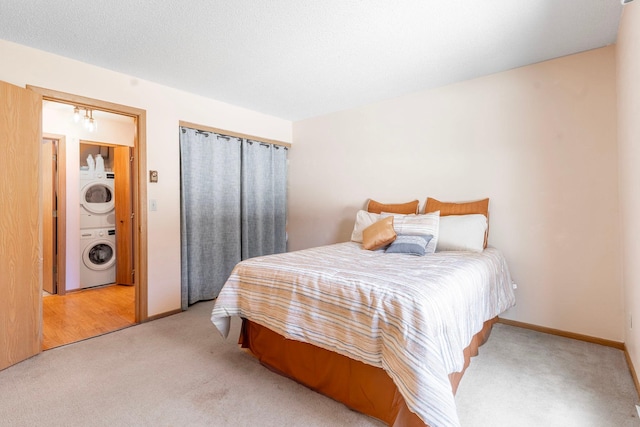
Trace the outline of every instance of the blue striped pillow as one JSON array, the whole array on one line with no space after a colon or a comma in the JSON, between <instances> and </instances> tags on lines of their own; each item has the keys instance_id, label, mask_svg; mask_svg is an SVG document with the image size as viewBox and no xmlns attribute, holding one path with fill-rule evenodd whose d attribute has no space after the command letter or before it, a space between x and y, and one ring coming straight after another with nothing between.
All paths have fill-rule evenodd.
<instances>
[{"instance_id":1,"label":"blue striped pillow","mask_svg":"<svg viewBox=\"0 0 640 427\"><path fill-rule=\"evenodd\" d=\"M403 235L397 235L396 239L391 244L385 251L387 253L402 253L421 256L425 255L427 246L434 236L430 235L425 235L405 234Z\"/></svg>"}]
</instances>

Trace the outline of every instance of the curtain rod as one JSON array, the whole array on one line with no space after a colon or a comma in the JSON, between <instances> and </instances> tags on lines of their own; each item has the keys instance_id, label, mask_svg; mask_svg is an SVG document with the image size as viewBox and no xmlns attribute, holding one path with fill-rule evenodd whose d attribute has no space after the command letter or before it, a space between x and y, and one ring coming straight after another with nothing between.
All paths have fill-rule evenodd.
<instances>
[{"instance_id":1,"label":"curtain rod","mask_svg":"<svg viewBox=\"0 0 640 427\"><path fill-rule=\"evenodd\" d=\"M227 136L236 137L274 145L278 146L282 146L286 148L291 148L292 144L286 142L264 138L259 137L251 135L240 133L198 124L183 121L179 121L179 126L184 127L195 129L199 131L211 132Z\"/></svg>"}]
</instances>

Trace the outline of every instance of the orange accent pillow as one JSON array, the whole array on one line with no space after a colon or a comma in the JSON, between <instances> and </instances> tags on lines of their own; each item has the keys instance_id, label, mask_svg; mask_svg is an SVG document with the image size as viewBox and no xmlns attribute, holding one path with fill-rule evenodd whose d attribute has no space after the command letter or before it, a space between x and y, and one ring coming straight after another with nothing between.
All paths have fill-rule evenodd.
<instances>
[{"instance_id":1,"label":"orange accent pillow","mask_svg":"<svg viewBox=\"0 0 640 427\"><path fill-rule=\"evenodd\" d=\"M383 212L387 213L406 214L416 214L418 211L419 200L398 204L384 204L371 199L370 199L367 206L367 211L371 213L375 213L379 214Z\"/></svg>"},{"instance_id":2,"label":"orange accent pillow","mask_svg":"<svg viewBox=\"0 0 640 427\"><path fill-rule=\"evenodd\" d=\"M376 222L363 230L363 248L369 250L376 250L389 244L395 240L397 236L393 226L394 216L390 216Z\"/></svg>"},{"instance_id":3,"label":"orange accent pillow","mask_svg":"<svg viewBox=\"0 0 640 427\"><path fill-rule=\"evenodd\" d=\"M488 212L489 198L476 201L459 203L447 202L442 202L432 198L427 198L425 209L425 213L440 211L440 216L457 215L482 214L488 217Z\"/></svg>"},{"instance_id":4,"label":"orange accent pillow","mask_svg":"<svg viewBox=\"0 0 640 427\"><path fill-rule=\"evenodd\" d=\"M427 198L425 206L425 213L440 211L440 216L477 214L483 214L487 219L487 230L485 231L485 235L483 247L487 248L489 229L489 214L488 212L489 198L470 202L455 203L453 202L441 202L432 198Z\"/></svg>"}]
</instances>

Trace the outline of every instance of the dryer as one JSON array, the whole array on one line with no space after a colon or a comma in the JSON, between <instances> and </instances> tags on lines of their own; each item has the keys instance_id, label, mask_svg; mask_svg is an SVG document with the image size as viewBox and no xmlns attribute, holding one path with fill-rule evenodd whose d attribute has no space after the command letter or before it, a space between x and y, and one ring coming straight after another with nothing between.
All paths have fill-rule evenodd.
<instances>
[{"instance_id":1,"label":"dryer","mask_svg":"<svg viewBox=\"0 0 640 427\"><path fill-rule=\"evenodd\" d=\"M114 283L116 276L116 240L114 228L98 228L96 229L87 229L81 230L81 243L80 288L84 288L101 285Z\"/></svg>"},{"instance_id":2,"label":"dryer","mask_svg":"<svg viewBox=\"0 0 640 427\"><path fill-rule=\"evenodd\" d=\"M80 172L80 229L93 228L107 228L115 226L115 194L114 190L115 174L111 172L101 172L82 170Z\"/></svg>"}]
</instances>

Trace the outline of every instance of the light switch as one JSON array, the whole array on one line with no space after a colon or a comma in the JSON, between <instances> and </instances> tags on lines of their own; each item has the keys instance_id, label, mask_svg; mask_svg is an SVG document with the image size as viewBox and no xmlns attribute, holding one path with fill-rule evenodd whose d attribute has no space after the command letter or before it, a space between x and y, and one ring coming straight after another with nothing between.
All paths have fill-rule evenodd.
<instances>
[{"instance_id":1,"label":"light switch","mask_svg":"<svg viewBox=\"0 0 640 427\"><path fill-rule=\"evenodd\" d=\"M149 210L152 211L157 211L157 201L154 199L150 199L149 202Z\"/></svg>"},{"instance_id":2,"label":"light switch","mask_svg":"<svg viewBox=\"0 0 640 427\"><path fill-rule=\"evenodd\" d=\"M150 170L149 173L149 181L152 183L157 183L158 181L158 171L152 170Z\"/></svg>"}]
</instances>

